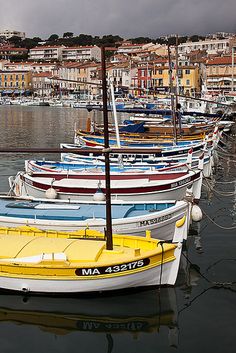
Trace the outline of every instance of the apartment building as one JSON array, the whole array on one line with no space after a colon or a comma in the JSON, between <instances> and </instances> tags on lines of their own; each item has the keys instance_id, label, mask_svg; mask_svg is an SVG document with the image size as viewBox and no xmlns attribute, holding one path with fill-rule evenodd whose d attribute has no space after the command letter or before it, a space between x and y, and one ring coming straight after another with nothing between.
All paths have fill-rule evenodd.
<instances>
[{"instance_id":1,"label":"apartment building","mask_svg":"<svg viewBox=\"0 0 236 353\"><path fill-rule=\"evenodd\" d=\"M94 60L100 62L101 60L101 49L97 46L81 46L77 47L69 47L63 48L62 53L62 60L67 61L90 61Z\"/></svg>"},{"instance_id":2,"label":"apartment building","mask_svg":"<svg viewBox=\"0 0 236 353\"><path fill-rule=\"evenodd\" d=\"M207 54L228 53L229 53L232 47L232 43L234 43L236 38L232 37L231 38L217 39L208 39L195 42L189 42L183 43L178 45L178 51L180 54L184 53L188 53L192 51L200 50L201 51L206 50Z\"/></svg>"},{"instance_id":3,"label":"apartment building","mask_svg":"<svg viewBox=\"0 0 236 353\"><path fill-rule=\"evenodd\" d=\"M3 66L3 70L8 70L15 71L22 70L31 71L36 73L45 72L52 72L52 71L57 65L56 63L42 62L32 62L26 61L24 62L5 62L5 64Z\"/></svg>"},{"instance_id":4,"label":"apartment building","mask_svg":"<svg viewBox=\"0 0 236 353\"><path fill-rule=\"evenodd\" d=\"M29 60L40 61L61 61L62 59L62 55L63 49L66 47L62 46L38 46L29 50Z\"/></svg>"},{"instance_id":5,"label":"apartment building","mask_svg":"<svg viewBox=\"0 0 236 353\"><path fill-rule=\"evenodd\" d=\"M34 96L48 97L52 95L54 95L53 94L55 90L53 83L52 79L51 81L52 73L50 72L41 72L39 73L33 73L32 76L32 92Z\"/></svg>"},{"instance_id":6,"label":"apartment building","mask_svg":"<svg viewBox=\"0 0 236 353\"><path fill-rule=\"evenodd\" d=\"M30 71L25 71L21 70L12 72L12 71L1 70L0 73L0 90L1 94L6 94L10 95L15 94L24 93L27 91L31 91L32 87L32 75Z\"/></svg>"},{"instance_id":7,"label":"apartment building","mask_svg":"<svg viewBox=\"0 0 236 353\"><path fill-rule=\"evenodd\" d=\"M137 52L139 50L143 50L148 48L150 46L147 44L137 44L127 43L123 43L122 45L117 48L117 53L130 54L130 53Z\"/></svg>"},{"instance_id":8,"label":"apartment building","mask_svg":"<svg viewBox=\"0 0 236 353\"><path fill-rule=\"evenodd\" d=\"M130 73L131 69L131 65L130 62L120 62L122 63L117 63L110 65L107 66L107 72L108 78L113 84L115 90L122 89L128 89L131 85L131 77Z\"/></svg>"},{"instance_id":9,"label":"apartment building","mask_svg":"<svg viewBox=\"0 0 236 353\"><path fill-rule=\"evenodd\" d=\"M201 86L200 73L200 68L196 65L191 65L185 66L183 65L178 68L178 72L177 73L175 67L173 63L173 66L171 74L171 79L174 87L176 90L176 85L178 84L179 93L188 95L199 94ZM158 65L154 65L152 69L152 76L151 74L153 88L155 92L168 92L170 84L169 85L170 79L169 66L170 65L166 64L162 66ZM178 80L177 82L176 76L178 76Z\"/></svg>"},{"instance_id":10,"label":"apartment building","mask_svg":"<svg viewBox=\"0 0 236 353\"><path fill-rule=\"evenodd\" d=\"M94 62L88 63L71 62L69 63L65 62L53 70L53 76L56 78L60 78L60 81L55 80L60 86L61 91L65 93L73 93L78 95L78 98L84 99L94 95L100 94L101 90L97 85L97 83L100 83L100 79L98 77L98 68L101 66ZM91 84L93 81L94 85Z\"/></svg>"},{"instance_id":11,"label":"apartment building","mask_svg":"<svg viewBox=\"0 0 236 353\"><path fill-rule=\"evenodd\" d=\"M25 39L25 32L10 30L2 30L4 31L0 31L0 37L5 37L3 38L8 39L14 36L20 37L22 40Z\"/></svg>"},{"instance_id":12,"label":"apartment building","mask_svg":"<svg viewBox=\"0 0 236 353\"><path fill-rule=\"evenodd\" d=\"M206 80L205 84L208 91L212 93L218 93L222 91L228 92L232 90L232 88L236 87L236 54L233 59L232 55L227 56L215 57L206 61Z\"/></svg>"},{"instance_id":13,"label":"apartment building","mask_svg":"<svg viewBox=\"0 0 236 353\"><path fill-rule=\"evenodd\" d=\"M11 60L13 60L17 58L19 59L23 58L26 59L28 54L28 49L24 48L17 48L9 46L0 46L0 59Z\"/></svg>"}]
</instances>

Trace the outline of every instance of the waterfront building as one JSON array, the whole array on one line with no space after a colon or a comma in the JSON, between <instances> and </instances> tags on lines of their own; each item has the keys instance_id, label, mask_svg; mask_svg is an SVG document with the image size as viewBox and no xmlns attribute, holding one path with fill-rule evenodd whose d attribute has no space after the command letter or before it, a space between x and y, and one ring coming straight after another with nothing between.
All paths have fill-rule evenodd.
<instances>
[{"instance_id":1,"label":"waterfront building","mask_svg":"<svg viewBox=\"0 0 236 353\"><path fill-rule=\"evenodd\" d=\"M48 97L53 95L55 90L57 91L57 88L55 88L51 80L52 74L51 72L41 72L39 73L33 73L32 76L32 92L34 96L44 97Z\"/></svg>"},{"instance_id":2,"label":"waterfront building","mask_svg":"<svg viewBox=\"0 0 236 353\"><path fill-rule=\"evenodd\" d=\"M83 99L88 98L95 95L100 94L100 87L98 90L96 83L100 83L98 76L98 66L100 69L100 65L94 62L81 63L79 62L65 62L58 65L53 71L52 69L53 77L61 78L61 81L57 81L57 83L60 87L61 93L64 94L74 94L78 98ZM96 85L90 85L89 82L93 81Z\"/></svg>"},{"instance_id":3,"label":"waterfront building","mask_svg":"<svg viewBox=\"0 0 236 353\"><path fill-rule=\"evenodd\" d=\"M94 45L95 46L83 46L71 47L67 47L63 48L62 53L62 60L67 61L86 61L90 60L101 61L101 50L98 46Z\"/></svg>"},{"instance_id":4,"label":"waterfront building","mask_svg":"<svg viewBox=\"0 0 236 353\"><path fill-rule=\"evenodd\" d=\"M1 70L0 73L0 89L1 95L10 95L19 94L30 93L32 87L31 79L33 74L29 71L20 70L18 71L11 71Z\"/></svg>"},{"instance_id":5,"label":"waterfront building","mask_svg":"<svg viewBox=\"0 0 236 353\"><path fill-rule=\"evenodd\" d=\"M233 63L236 63L236 54L233 59L232 55L211 58L211 59L207 60L206 65L206 88L209 93L215 93L228 92L232 90L236 87L236 65Z\"/></svg>"},{"instance_id":6,"label":"waterfront building","mask_svg":"<svg viewBox=\"0 0 236 353\"><path fill-rule=\"evenodd\" d=\"M139 64L137 69L138 71L138 84L137 89L139 97L143 95L148 96L149 94L153 94L152 76L153 66L153 62L150 62L146 61L148 62L143 62Z\"/></svg>"},{"instance_id":7,"label":"waterfront building","mask_svg":"<svg viewBox=\"0 0 236 353\"><path fill-rule=\"evenodd\" d=\"M43 62L32 62L28 61L18 62L8 62L10 61L4 63L3 70L8 70L15 71L22 70L31 71L36 73L45 72L52 72L52 71L58 64L54 62L55 63Z\"/></svg>"},{"instance_id":8,"label":"waterfront building","mask_svg":"<svg viewBox=\"0 0 236 353\"><path fill-rule=\"evenodd\" d=\"M172 70L171 77L174 89L176 89L176 76L178 73L178 81L179 93L189 95L201 94L200 93L201 82L200 77L200 70L198 65L182 65L178 67L178 72L176 72L174 61L172 63ZM152 84L154 91L158 93L165 92L169 92L169 80L170 82L169 73L169 66L167 62L160 65L160 63L154 63L152 70Z\"/></svg>"},{"instance_id":9,"label":"waterfront building","mask_svg":"<svg viewBox=\"0 0 236 353\"><path fill-rule=\"evenodd\" d=\"M123 62L107 65L107 74L108 78L112 83L114 87L115 92L119 92L122 94L127 94L129 93L129 89L131 85L131 63L130 61L127 61Z\"/></svg>"}]
</instances>

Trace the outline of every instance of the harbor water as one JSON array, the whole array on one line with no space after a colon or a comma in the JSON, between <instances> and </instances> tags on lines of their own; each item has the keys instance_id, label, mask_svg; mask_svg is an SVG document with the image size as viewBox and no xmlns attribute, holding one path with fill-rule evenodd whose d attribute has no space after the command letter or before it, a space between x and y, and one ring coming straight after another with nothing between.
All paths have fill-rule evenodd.
<instances>
[{"instance_id":1,"label":"harbor water","mask_svg":"<svg viewBox=\"0 0 236 353\"><path fill-rule=\"evenodd\" d=\"M217 156L215 172L211 180L205 180L199 207L203 210L203 220L193 225L183 254L177 284L172 288L153 288L149 290L122 291L112 294L82 295L70 298L15 295L0 291L0 340L1 352L8 353L19 352L23 353L30 352L38 353L44 350L51 353L78 352L82 353L103 352L116 353L133 352L148 353L165 352L197 353L201 352L228 353L235 352L236 302L236 146L233 135L229 135L226 145L221 146ZM93 117L102 124L102 113L73 108L0 106L0 148L20 147L55 148L61 143L73 143L74 127L85 128L87 117ZM24 169L24 159L60 159L59 155L48 155L12 154L0 153L0 192L8 192L8 177Z\"/></svg>"}]
</instances>

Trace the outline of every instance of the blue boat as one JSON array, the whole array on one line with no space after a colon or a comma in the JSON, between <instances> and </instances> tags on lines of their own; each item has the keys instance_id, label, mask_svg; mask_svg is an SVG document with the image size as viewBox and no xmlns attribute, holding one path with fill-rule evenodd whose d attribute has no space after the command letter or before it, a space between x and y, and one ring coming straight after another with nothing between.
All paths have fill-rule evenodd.
<instances>
[{"instance_id":1,"label":"blue boat","mask_svg":"<svg viewBox=\"0 0 236 353\"><path fill-rule=\"evenodd\" d=\"M44 230L71 231L87 228L103 231L106 223L106 206L105 202L67 202L64 200L21 200L14 198L1 197L0 200L0 227L6 227L31 226ZM176 222L184 217L188 219L185 223L189 225L189 202L185 201L136 202L121 202L113 200L111 209L113 230L114 233L125 234L127 233L135 235L145 235L145 231L150 230L153 237L157 237L163 239L170 239L175 232ZM186 239L187 236L188 226L184 230Z\"/></svg>"}]
</instances>

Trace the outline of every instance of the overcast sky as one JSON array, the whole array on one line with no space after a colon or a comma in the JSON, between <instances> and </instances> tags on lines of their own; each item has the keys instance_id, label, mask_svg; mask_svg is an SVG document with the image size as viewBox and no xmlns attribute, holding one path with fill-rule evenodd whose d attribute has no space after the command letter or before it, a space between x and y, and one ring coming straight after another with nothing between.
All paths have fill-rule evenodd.
<instances>
[{"instance_id":1,"label":"overcast sky","mask_svg":"<svg viewBox=\"0 0 236 353\"><path fill-rule=\"evenodd\" d=\"M6 29L24 31L27 37L32 37L36 36L46 40L52 34L57 34L62 36L64 32L73 32L75 36L81 33L101 36L105 34L117 34L124 38L144 36L152 38L156 38L162 35L175 33L180 35L193 34L205 34L219 31L232 32L236 32L236 0L40 0L36 1L32 0L0 0L1 9L0 14L0 30Z\"/></svg>"}]
</instances>

